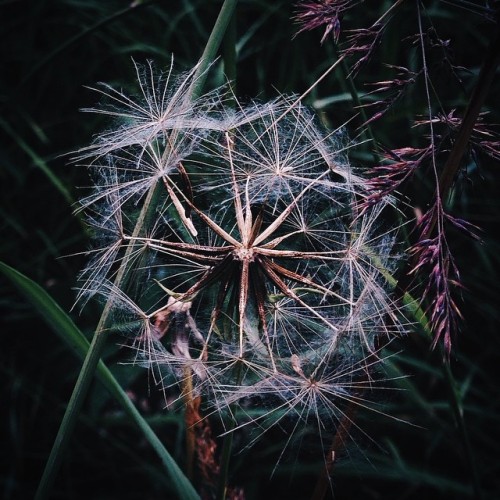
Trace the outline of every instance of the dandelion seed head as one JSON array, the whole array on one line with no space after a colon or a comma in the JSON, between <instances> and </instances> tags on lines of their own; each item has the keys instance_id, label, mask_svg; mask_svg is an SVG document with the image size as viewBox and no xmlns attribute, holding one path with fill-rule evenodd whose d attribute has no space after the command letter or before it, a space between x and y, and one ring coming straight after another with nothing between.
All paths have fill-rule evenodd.
<instances>
[{"instance_id":1,"label":"dandelion seed head","mask_svg":"<svg viewBox=\"0 0 500 500\"><path fill-rule=\"evenodd\" d=\"M188 383L196 395L201 396L212 414L234 413L235 404L244 413L257 400L266 399L270 409L261 417L243 418L240 428L256 424L264 430L282 422L295 420L292 431L311 422L322 428L341 419L345 402L367 406L363 394L371 357L376 356L376 340L382 336L391 337L404 331L398 306L391 300L385 275L395 259L393 253L394 231L383 224L383 204L358 208L367 195L367 183L350 164L347 152L352 147L342 129L327 132L311 111L293 96L282 96L269 103L238 103L234 109L227 110L220 89L192 102L187 99L195 71L177 78L171 70L157 76L150 65L137 68L140 84L139 101L106 87L106 93L114 104L104 112L126 122L103 135L80 156L89 159L95 187L81 202L98 237L93 259L82 275L82 297L98 296L106 299L113 327L128 336L136 361L152 370L155 381L171 399L173 390L182 401L183 385ZM126 266L125 278L117 285L122 267Z\"/></svg>"}]
</instances>

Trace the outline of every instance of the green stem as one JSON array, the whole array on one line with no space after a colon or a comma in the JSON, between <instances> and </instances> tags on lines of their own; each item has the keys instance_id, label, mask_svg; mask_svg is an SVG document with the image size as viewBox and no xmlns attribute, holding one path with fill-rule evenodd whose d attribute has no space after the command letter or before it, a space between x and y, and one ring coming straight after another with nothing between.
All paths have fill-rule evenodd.
<instances>
[{"instance_id":1,"label":"green stem","mask_svg":"<svg viewBox=\"0 0 500 500\"><path fill-rule=\"evenodd\" d=\"M368 138L372 141L374 149L377 149L377 144L371 126L368 122L368 117L366 114L365 109L359 97L359 94L355 85L354 80L352 76L349 71L349 69L345 60L342 60L341 66L339 69L339 78L341 78L347 82L349 92L352 98L356 109L358 109L364 126L364 132ZM339 56L336 50L335 54L338 59Z\"/></svg>"},{"instance_id":2,"label":"green stem","mask_svg":"<svg viewBox=\"0 0 500 500\"><path fill-rule=\"evenodd\" d=\"M112 307L113 300L109 298L105 306L80 372L55 440L34 500L41 500L47 497L51 489L67 448L77 420L102 353L107 336L106 324ZM138 236L141 232L145 220L150 208L150 204L156 190L152 188L148 194L134 230L134 236ZM133 243L129 243L125 255L114 282L115 286L120 287L123 283L133 249Z\"/></svg>"},{"instance_id":3,"label":"green stem","mask_svg":"<svg viewBox=\"0 0 500 500\"><path fill-rule=\"evenodd\" d=\"M60 466L63 455L65 452L82 404L100 358L105 339L105 335L94 335L90 348L86 357L64 416L54 443L42 477L36 493L35 500L40 500L46 498L52 486Z\"/></svg>"},{"instance_id":4,"label":"green stem","mask_svg":"<svg viewBox=\"0 0 500 500\"><path fill-rule=\"evenodd\" d=\"M207 70L209 66L215 58L215 57L223 39L225 32L234 12L238 0L225 0L223 5L220 11L209 39L201 56L199 65L193 79L193 84L190 90L190 98L195 99L200 96L201 92L206 80Z\"/></svg>"},{"instance_id":5,"label":"green stem","mask_svg":"<svg viewBox=\"0 0 500 500\"><path fill-rule=\"evenodd\" d=\"M106 326L112 306L112 300L108 299L97 327L89 350L85 359L53 446L36 494L36 500L46 499L51 489L67 448L77 420L103 350L107 336ZM238 0L225 0L201 58L189 94L192 100L196 99L200 94L206 79L208 67L218 50L229 21ZM157 196L157 187L152 187L148 193L134 230L131 240L140 235L143 229L144 223L154 211L155 206L152 202ZM114 282L114 286L121 287L126 277L129 262L134 248L133 243L130 243L121 264Z\"/></svg>"},{"instance_id":6,"label":"green stem","mask_svg":"<svg viewBox=\"0 0 500 500\"><path fill-rule=\"evenodd\" d=\"M230 21L223 43L223 53L224 71L226 79L231 83L231 88L234 95L237 95L236 89L237 69L236 60L237 62L236 43L237 39L236 16L233 15Z\"/></svg>"}]
</instances>

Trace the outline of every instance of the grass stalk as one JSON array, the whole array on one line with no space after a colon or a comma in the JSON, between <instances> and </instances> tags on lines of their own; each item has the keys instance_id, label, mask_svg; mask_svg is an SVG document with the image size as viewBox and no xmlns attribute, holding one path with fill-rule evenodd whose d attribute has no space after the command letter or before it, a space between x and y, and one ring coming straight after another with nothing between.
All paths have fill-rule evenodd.
<instances>
[{"instance_id":1,"label":"grass stalk","mask_svg":"<svg viewBox=\"0 0 500 500\"><path fill-rule=\"evenodd\" d=\"M103 351L107 337L107 330L106 326L112 306L112 301L110 298L105 306L80 372L57 434L34 500L41 500L47 498L59 469L84 401ZM140 234L147 215L156 189L152 188L146 198L144 206L137 221L134 231L135 236ZM122 285L126 275L129 261L133 251L132 242L127 248L125 255L114 282L117 287Z\"/></svg>"},{"instance_id":2,"label":"grass stalk","mask_svg":"<svg viewBox=\"0 0 500 500\"><path fill-rule=\"evenodd\" d=\"M344 79L347 83L348 89L354 104L354 108L358 110L363 123L360 127L364 129L363 132L372 143L374 150L377 150L377 143L370 123L364 107L360 99L359 94L345 59L343 59L339 71L339 78ZM335 50L336 57L339 58L338 51Z\"/></svg>"},{"instance_id":3,"label":"grass stalk","mask_svg":"<svg viewBox=\"0 0 500 500\"><path fill-rule=\"evenodd\" d=\"M457 173L460 167L462 158L467 150L469 140L485 100L487 96L496 73L497 68L500 63L500 30L489 47L479 75L478 80L471 97L464 115L460 129L453 147L448 157L439 180L439 186L440 194L443 199L450 189Z\"/></svg>"},{"instance_id":4,"label":"grass stalk","mask_svg":"<svg viewBox=\"0 0 500 500\"><path fill-rule=\"evenodd\" d=\"M108 319L112 306L112 300L108 299L94 334L93 338L59 429L37 490L35 500L42 500L48 497L66 451L84 401L105 345ZM218 50L228 23L238 0L225 0L201 58L189 95L192 100L198 97L205 83L208 66ZM157 195L157 187L152 187L148 193L134 229L132 241L142 233L144 223L155 208L153 201ZM132 255L134 246L131 242L127 249L114 282L114 286L121 287L126 277L129 262Z\"/></svg>"},{"instance_id":5,"label":"grass stalk","mask_svg":"<svg viewBox=\"0 0 500 500\"><path fill-rule=\"evenodd\" d=\"M51 451L35 496L35 500L41 500L47 498L61 464L62 459L65 453L85 397L88 391L89 386L93 378L95 370L100 359L103 347L105 344L105 335L96 334L93 338L89 349L76 383Z\"/></svg>"},{"instance_id":6,"label":"grass stalk","mask_svg":"<svg viewBox=\"0 0 500 500\"><path fill-rule=\"evenodd\" d=\"M207 71L210 65L215 58L224 37L227 28L233 15L238 0L225 0L221 8L213 29L200 60L200 62L193 79L193 83L189 94L192 99L196 99L201 93L206 79Z\"/></svg>"},{"instance_id":7,"label":"grass stalk","mask_svg":"<svg viewBox=\"0 0 500 500\"><path fill-rule=\"evenodd\" d=\"M482 107L491 87L497 68L500 63L500 30L489 47L479 75L478 80L470 99L454 144L449 154L440 176L438 189L440 197L443 201L450 191L457 174L461 166L463 157L469 146L469 141ZM437 221L435 218L432 224L429 225L429 229L422 239L429 237L433 230Z\"/></svg>"},{"instance_id":8,"label":"grass stalk","mask_svg":"<svg viewBox=\"0 0 500 500\"><path fill-rule=\"evenodd\" d=\"M237 36L236 16L233 15L230 20L226 34L223 43L223 52L224 74L227 79L231 84L232 94L237 95L236 87L237 71L237 54L236 50Z\"/></svg>"}]
</instances>

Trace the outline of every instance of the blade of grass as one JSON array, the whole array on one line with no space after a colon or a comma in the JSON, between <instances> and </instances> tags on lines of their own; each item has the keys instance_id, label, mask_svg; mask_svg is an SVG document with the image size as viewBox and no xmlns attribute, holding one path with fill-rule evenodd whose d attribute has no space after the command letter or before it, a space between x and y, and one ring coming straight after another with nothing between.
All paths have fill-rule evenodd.
<instances>
[{"instance_id":1,"label":"blade of grass","mask_svg":"<svg viewBox=\"0 0 500 500\"><path fill-rule=\"evenodd\" d=\"M106 326L112 307L112 303L109 299L105 306L85 358L53 446L35 497L36 500L47 498L67 447L84 400L87 394L107 339L107 330ZM143 209L140 214L134 232L134 236L139 235L151 206L151 202L155 195L155 190L153 187L147 195ZM120 268L115 279L115 284L118 288L126 277L127 267L133 249L132 245L127 248Z\"/></svg>"},{"instance_id":2,"label":"blade of grass","mask_svg":"<svg viewBox=\"0 0 500 500\"><path fill-rule=\"evenodd\" d=\"M196 99L200 94L205 82L208 68L214 59L221 44L230 21L233 15L238 0L225 0L222 6L209 39L202 55L200 59L200 63L193 79L193 84L190 90L191 99Z\"/></svg>"},{"instance_id":3,"label":"blade of grass","mask_svg":"<svg viewBox=\"0 0 500 500\"><path fill-rule=\"evenodd\" d=\"M89 388L105 344L108 318L112 307L112 299L109 299L104 308L85 359L54 443L35 498L41 500L48 496L74 428L78 416ZM228 24L238 0L225 0L210 36L193 79L193 83L189 93L190 98L194 99L200 94L206 79L208 67L218 50ZM141 211L135 225L131 240L141 235L144 224L154 212L156 208L155 201L157 197L157 187L153 186L147 194ZM134 245L130 244L118 269L114 284L119 289L126 278L129 261L133 253Z\"/></svg>"},{"instance_id":4,"label":"blade of grass","mask_svg":"<svg viewBox=\"0 0 500 500\"><path fill-rule=\"evenodd\" d=\"M42 287L18 271L0 261L0 270L18 289L29 301L48 325L71 350L82 359L85 357L90 347L90 343L70 318ZM174 487L180 498L193 499L200 499L193 487L148 423L139 412L111 372L101 360L99 360L96 372L98 378L110 393L114 397L131 419L135 422L157 454L172 480Z\"/></svg>"}]
</instances>

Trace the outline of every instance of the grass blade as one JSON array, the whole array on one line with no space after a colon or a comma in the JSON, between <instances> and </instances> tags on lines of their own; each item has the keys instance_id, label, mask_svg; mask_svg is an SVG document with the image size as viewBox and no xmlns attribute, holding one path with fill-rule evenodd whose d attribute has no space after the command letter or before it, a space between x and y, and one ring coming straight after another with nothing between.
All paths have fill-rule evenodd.
<instances>
[{"instance_id":1,"label":"grass blade","mask_svg":"<svg viewBox=\"0 0 500 500\"><path fill-rule=\"evenodd\" d=\"M42 287L21 273L0 261L0 271L10 280L35 308L50 327L61 339L68 346L83 360L87 354L91 345L72 320L50 296ZM148 441L159 456L173 482L174 487L180 498L191 499L195 500L199 498L193 487L149 425L136 408L105 364L100 359L96 371L98 378L143 432Z\"/></svg>"}]
</instances>

